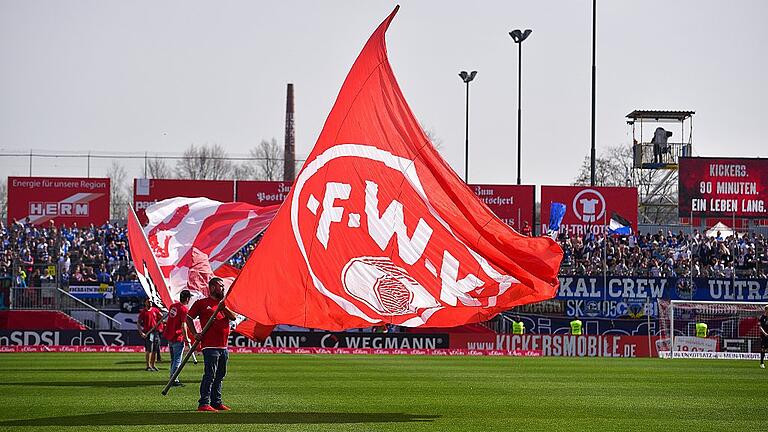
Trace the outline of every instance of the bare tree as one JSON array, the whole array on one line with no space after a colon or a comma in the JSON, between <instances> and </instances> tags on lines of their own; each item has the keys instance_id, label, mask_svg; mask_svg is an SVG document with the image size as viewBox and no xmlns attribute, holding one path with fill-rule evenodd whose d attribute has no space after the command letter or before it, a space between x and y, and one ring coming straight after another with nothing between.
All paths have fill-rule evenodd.
<instances>
[{"instance_id":1,"label":"bare tree","mask_svg":"<svg viewBox=\"0 0 768 432\"><path fill-rule=\"evenodd\" d=\"M250 161L248 161L238 164L233 164L232 173L232 177L237 180L249 180L254 178L254 169Z\"/></svg>"},{"instance_id":2,"label":"bare tree","mask_svg":"<svg viewBox=\"0 0 768 432\"><path fill-rule=\"evenodd\" d=\"M282 179L283 173L283 148L278 144L277 139L273 138L270 140L263 140L249 152L252 160L247 163L242 164L241 169L243 174L252 179L277 181Z\"/></svg>"},{"instance_id":3,"label":"bare tree","mask_svg":"<svg viewBox=\"0 0 768 432\"><path fill-rule=\"evenodd\" d=\"M596 155L595 166L595 186L625 186L638 187L642 183L642 179L634 175L633 168L632 148L627 146L617 146L608 148ZM584 159L577 175L574 185L590 185L590 158L588 154Z\"/></svg>"},{"instance_id":4,"label":"bare tree","mask_svg":"<svg viewBox=\"0 0 768 432\"><path fill-rule=\"evenodd\" d=\"M164 159L154 158L147 160L146 173L147 178L160 179L167 179L172 178L173 174L171 169L168 165Z\"/></svg>"},{"instance_id":5,"label":"bare tree","mask_svg":"<svg viewBox=\"0 0 768 432\"><path fill-rule=\"evenodd\" d=\"M7 218L7 179L3 179L0 183L0 220L4 223Z\"/></svg>"},{"instance_id":6,"label":"bare tree","mask_svg":"<svg viewBox=\"0 0 768 432\"><path fill-rule=\"evenodd\" d=\"M176 165L176 173L178 178L185 179L200 179L219 180L229 178L232 172L232 165L231 161L227 160L228 155L225 150L221 145L217 144L210 145L206 144L199 146L193 144L185 150L183 155Z\"/></svg>"},{"instance_id":7,"label":"bare tree","mask_svg":"<svg viewBox=\"0 0 768 432\"><path fill-rule=\"evenodd\" d=\"M424 129L424 131L430 141L435 148L439 151L443 150L442 149L443 140L437 135L433 128L428 128L430 129Z\"/></svg>"},{"instance_id":8,"label":"bare tree","mask_svg":"<svg viewBox=\"0 0 768 432\"><path fill-rule=\"evenodd\" d=\"M127 206L129 205L130 189L128 175L124 166L117 161L113 160L106 174L110 179L110 183L111 219L127 219Z\"/></svg>"},{"instance_id":9,"label":"bare tree","mask_svg":"<svg viewBox=\"0 0 768 432\"><path fill-rule=\"evenodd\" d=\"M632 180L626 177L622 179L619 172L615 172L616 166L611 160L603 155L596 156L595 163L595 177L594 186L629 186L628 182ZM590 157L586 156L583 161L576 179L573 184L576 185L590 185L591 175Z\"/></svg>"},{"instance_id":10,"label":"bare tree","mask_svg":"<svg viewBox=\"0 0 768 432\"><path fill-rule=\"evenodd\" d=\"M671 170L664 170L646 169L638 170L634 169L632 149L630 146L614 146L600 152L595 158L595 186L628 186L637 188L640 202L649 204L640 208L640 221L647 223L657 223L662 224L676 222L677 218L677 185L675 181L668 181L670 176L677 174ZM590 185L590 158L588 154L584 159L573 185Z\"/></svg>"}]
</instances>

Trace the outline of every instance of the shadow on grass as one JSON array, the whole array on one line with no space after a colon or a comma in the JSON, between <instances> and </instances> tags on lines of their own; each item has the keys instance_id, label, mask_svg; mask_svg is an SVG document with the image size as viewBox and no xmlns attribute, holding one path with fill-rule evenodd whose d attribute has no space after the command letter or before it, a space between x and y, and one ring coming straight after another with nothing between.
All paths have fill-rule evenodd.
<instances>
[{"instance_id":1,"label":"shadow on grass","mask_svg":"<svg viewBox=\"0 0 768 432\"><path fill-rule=\"evenodd\" d=\"M50 382L25 382L21 383L15 382L0 382L0 387L12 386L29 387L85 387L108 388L128 388L133 387L156 386L162 387L167 384L168 380L156 380L152 381L146 380L120 380L118 381L72 381ZM196 380L185 380L183 383L194 386L199 385L200 379Z\"/></svg>"},{"instance_id":2,"label":"shadow on grass","mask_svg":"<svg viewBox=\"0 0 768 432\"><path fill-rule=\"evenodd\" d=\"M61 368L7 368L3 370L7 371L30 372L145 372L150 375L150 372L146 371L143 367L139 368L135 367L106 367L98 368L100 367L86 368L67 368L63 367ZM160 372L168 372L168 368L160 368Z\"/></svg>"},{"instance_id":3,"label":"shadow on grass","mask_svg":"<svg viewBox=\"0 0 768 432\"><path fill-rule=\"evenodd\" d=\"M402 413L346 413L324 412L251 412L203 413L184 411L146 412L135 412L124 411L103 413L5 421L0 422L0 428L11 426L131 426L154 425L231 424L293 424L380 423L430 422L440 416L432 415L421 415Z\"/></svg>"}]
</instances>

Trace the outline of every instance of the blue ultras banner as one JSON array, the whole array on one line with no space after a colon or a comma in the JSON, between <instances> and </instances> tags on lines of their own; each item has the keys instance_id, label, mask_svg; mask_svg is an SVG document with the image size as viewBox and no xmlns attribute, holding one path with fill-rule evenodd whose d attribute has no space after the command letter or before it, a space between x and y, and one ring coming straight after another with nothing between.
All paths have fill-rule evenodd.
<instances>
[{"instance_id":1,"label":"blue ultras banner","mask_svg":"<svg viewBox=\"0 0 768 432\"><path fill-rule=\"evenodd\" d=\"M556 299L563 300L610 301L639 304L658 299L714 301L743 301L761 303L768 302L768 279L723 279L674 277L670 278L656 278L613 276L560 276L560 285Z\"/></svg>"}]
</instances>

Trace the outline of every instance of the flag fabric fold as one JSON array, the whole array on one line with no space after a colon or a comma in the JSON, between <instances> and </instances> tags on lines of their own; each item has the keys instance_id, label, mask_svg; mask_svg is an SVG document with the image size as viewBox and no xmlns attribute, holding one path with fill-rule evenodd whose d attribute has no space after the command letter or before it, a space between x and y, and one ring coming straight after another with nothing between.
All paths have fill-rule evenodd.
<instances>
[{"instance_id":1,"label":"flag fabric fold","mask_svg":"<svg viewBox=\"0 0 768 432\"><path fill-rule=\"evenodd\" d=\"M158 306L166 309L179 298L180 290L187 289L192 293L191 305L197 300L208 296L208 283L213 276L222 277L227 290L240 271L224 263L267 227L276 213L278 206L260 207L238 202L222 203L204 198L174 198L158 202L146 209L149 224L142 229L135 214L131 208L128 224L128 232L131 254L141 283L150 299ZM265 326L239 315L234 325L237 332L255 340L262 340L270 334L273 326ZM211 261L209 254L215 258Z\"/></svg>"},{"instance_id":2,"label":"flag fabric fold","mask_svg":"<svg viewBox=\"0 0 768 432\"><path fill-rule=\"evenodd\" d=\"M178 292L187 286L190 267L193 260L193 248L209 257L211 269L215 270L229 259L267 227L275 215L279 206L260 207L240 202L223 203L205 198L172 198L155 203L146 209L148 224L143 228L149 244L163 274L168 281L171 297L178 298Z\"/></svg>"},{"instance_id":3,"label":"flag fabric fold","mask_svg":"<svg viewBox=\"0 0 768 432\"><path fill-rule=\"evenodd\" d=\"M220 265L216 270L212 270L210 262L207 255L198 249L193 247L192 250L192 261L188 272L189 280L187 287L192 294L192 299L189 306L196 301L209 295L208 284L213 277L218 277L222 279L225 292L229 289L239 273L238 269L227 264ZM244 315L237 314L237 319L232 324L234 330L243 335L255 340L263 340L270 334L274 326L270 325L263 325L248 319ZM237 297L228 297L226 304L230 306L229 302ZM247 293L244 291L240 291L241 296Z\"/></svg>"},{"instance_id":4,"label":"flag fabric fold","mask_svg":"<svg viewBox=\"0 0 768 432\"><path fill-rule=\"evenodd\" d=\"M232 287L232 308L262 324L286 324L333 330L393 323L397 325L443 327L487 320L505 309L554 297L558 284L557 274L563 251L548 237L529 238L518 233L499 220L473 193L436 151L411 112L399 88L387 58L385 33L398 8L372 34L349 72L313 150L308 157L287 198Z\"/></svg>"},{"instance_id":5,"label":"flag fabric fold","mask_svg":"<svg viewBox=\"0 0 768 432\"><path fill-rule=\"evenodd\" d=\"M137 276L149 299L158 306L165 308L173 302L164 276L153 254L150 246L134 211L130 206L127 223L127 230L130 254L133 261Z\"/></svg>"},{"instance_id":6,"label":"flag fabric fold","mask_svg":"<svg viewBox=\"0 0 768 432\"><path fill-rule=\"evenodd\" d=\"M632 233L631 223L626 219L614 212L609 222L608 229L609 234L622 235L631 235Z\"/></svg>"},{"instance_id":7,"label":"flag fabric fold","mask_svg":"<svg viewBox=\"0 0 768 432\"><path fill-rule=\"evenodd\" d=\"M550 206L550 217L549 219L547 235L555 240L561 224L566 212L566 205L562 203L556 202L552 202Z\"/></svg>"}]
</instances>

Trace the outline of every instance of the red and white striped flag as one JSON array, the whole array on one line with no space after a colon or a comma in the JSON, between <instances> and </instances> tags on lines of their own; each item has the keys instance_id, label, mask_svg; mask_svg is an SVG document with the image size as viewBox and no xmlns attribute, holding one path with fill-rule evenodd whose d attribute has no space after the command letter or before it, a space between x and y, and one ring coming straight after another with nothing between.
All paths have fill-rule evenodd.
<instances>
[{"instance_id":1,"label":"red and white striped flag","mask_svg":"<svg viewBox=\"0 0 768 432\"><path fill-rule=\"evenodd\" d=\"M133 210L128 224L131 251L138 275L148 295L158 305L167 308L179 298L179 291L189 289L193 295L192 302L208 296L208 281L215 276L222 278L227 291L240 271L224 263L233 255L266 228L276 212L278 206L260 207L238 202L222 203L203 198L176 198L162 201L148 208L146 212L149 222L143 233ZM262 340L270 334L273 326L263 326L239 314L234 328L237 332L256 340ZM215 258L210 260L209 254Z\"/></svg>"},{"instance_id":2,"label":"red and white striped flag","mask_svg":"<svg viewBox=\"0 0 768 432\"><path fill-rule=\"evenodd\" d=\"M274 217L279 206L260 207L245 203L237 202L223 203L204 198L171 198L154 204L146 209L148 224L144 228L150 247L166 280L172 298L178 298L178 293L187 287L190 268L193 262L193 249L197 249L208 257L211 268L215 271L267 227Z\"/></svg>"},{"instance_id":3,"label":"red and white striped flag","mask_svg":"<svg viewBox=\"0 0 768 432\"><path fill-rule=\"evenodd\" d=\"M189 277L187 288L193 294L192 303L198 299L207 297L209 295L208 284L213 277L218 277L222 279L225 292L227 292L239 273L238 269L227 264L223 264L214 271L211 267L207 255L193 246L192 257L192 262L188 273ZM235 331L254 340L264 340L271 332L274 327L273 325L262 325L237 313L237 319L232 324ZM227 306L231 306L231 301L227 296ZM247 295L247 291L241 291L241 295Z\"/></svg>"}]
</instances>

